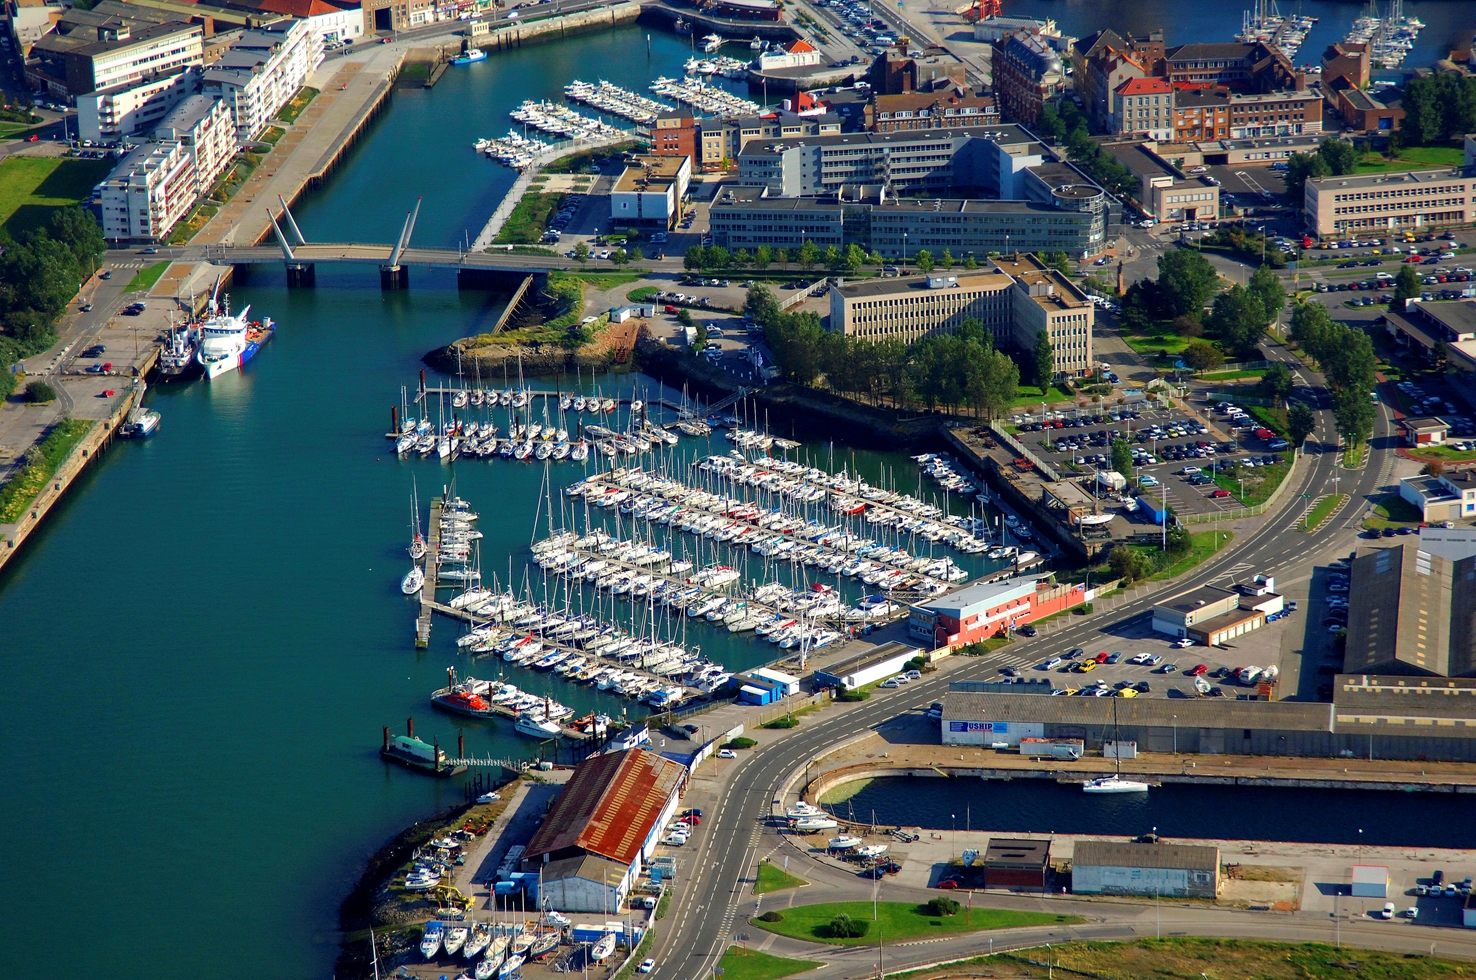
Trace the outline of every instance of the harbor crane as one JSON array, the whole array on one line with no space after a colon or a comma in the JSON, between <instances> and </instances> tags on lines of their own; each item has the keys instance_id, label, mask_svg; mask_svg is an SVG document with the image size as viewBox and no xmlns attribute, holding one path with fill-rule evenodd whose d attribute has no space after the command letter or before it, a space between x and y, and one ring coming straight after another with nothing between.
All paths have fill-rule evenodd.
<instances>
[{"instance_id":1,"label":"harbor crane","mask_svg":"<svg viewBox=\"0 0 1476 980\"><path fill-rule=\"evenodd\" d=\"M1002 15L1002 0L973 0L969 4L956 8L954 12L970 23L976 23L991 17L997 17Z\"/></svg>"}]
</instances>

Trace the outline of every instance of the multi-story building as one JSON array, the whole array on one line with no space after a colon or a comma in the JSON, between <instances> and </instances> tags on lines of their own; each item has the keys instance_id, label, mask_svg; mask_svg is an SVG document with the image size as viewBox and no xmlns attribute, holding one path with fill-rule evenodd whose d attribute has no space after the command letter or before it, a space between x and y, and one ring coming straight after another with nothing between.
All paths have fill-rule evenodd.
<instances>
[{"instance_id":1,"label":"multi-story building","mask_svg":"<svg viewBox=\"0 0 1476 980\"><path fill-rule=\"evenodd\" d=\"M999 122L999 111L993 96L985 94L970 94L966 90L954 89L945 91L917 92L908 94L875 96L864 108L864 129L875 132L891 132L993 124Z\"/></svg>"},{"instance_id":2,"label":"multi-story building","mask_svg":"<svg viewBox=\"0 0 1476 980\"><path fill-rule=\"evenodd\" d=\"M1153 77L1129 78L1113 91L1109 121L1112 132L1124 135L1143 135L1154 140L1170 140L1173 135L1175 91L1165 79Z\"/></svg>"},{"instance_id":3,"label":"multi-story building","mask_svg":"<svg viewBox=\"0 0 1476 980\"><path fill-rule=\"evenodd\" d=\"M363 13L367 30L384 33L425 25L434 22L436 14L435 0L363 0Z\"/></svg>"},{"instance_id":4,"label":"multi-story building","mask_svg":"<svg viewBox=\"0 0 1476 980\"><path fill-rule=\"evenodd\" d=\"M1147 146L1140 143L1117 143L1104 147L1117 161L1129 169L1140 181L1138 199L1146 210L1160 222L1190 221L1217 218L1219 213L1219 185L1208 176L1185 176Z\"/></svg>"},{"instance_id":5,"label":"multi-story building","mask_svg":"<svg viewBox=\"0 0 1476 980\"><path fill-rule=\"evenodd\" d=\"M305 20L288 18L275 21L246 32L218 61L206 70L204 81L206 92L220 97L232 111L240 139L254 138L302 86L324 57L322 39L310 29Z\"/></svg>"},{"instance_id":6,"label":"multi-story building","mask_svg":"<svg viewBox=\"0 0 1476 980\"><path fill-rule=\"evenodd\" d=\"M1038 20L1030 17L991 16L977 21L973 27L974 40L995 43L1003 42L1009 35L1022 31L1040 36L1043 42L1059 51L1067 51L1075 39L1063 35L1053 19Z\"/></svg>"},{"instance_id":7,"label":"multi-story building","mask_svg":"<svg viewBox=\"0 0 1476 980\"><path fill-rule=\"evenodd\" d=\"M200 91L202 83L202 72L196 67L178 69L165 74L77 96L76 101L79 139L110 142L128 136L137 136L151 132L168 113L181 102Z\"/></svg>"},{"instance_id":8,"label":"multi-story building","mask_svg":"<svg viewBox=\"0 0 1476 980\"><path fill-rule=\"evenodd\" d=\"M234 156L236 145L235 123L230 111L218 98L194 94L181 102L160 122L151 141L140 146L125 157L101 186L101 208L104 237L117 241L159 241L214 184Z\"/></svg>"},{"instance_id":9,"label":"multi-story building","mask_svg":"<svg viewBox=\"0 0 1476 980\"><path fill-rule=\"evenodd\" d=\"M1390 106L1369 92L1354 88L1342 80L1336 81L1328 96L1334 117L1346 128L1368 133L1391 132L1398 129L1405 115L1404 109L1399 106Z\"/></svg>"},{"instance_id":10,"label":"multi-story building","mask_svg":"<svg viewBox=\"0 0 1476 980\"><path fill-rule=\"evenodd\" d=\"M965 64L943 49L931 48L924 52L914 55L899 49L889 49L878 56L869 67L866 80L876 95L895 95L968 86Z\"/></svg>"},{"instance_id":11,"label":"multi-story building","mask_svg":"<svg viewBox=\"0 0 1476 980\"><path fill-rule=\"evenodd\" d=\"M1133 78L1143 78L1161 74L1165 45L1162 30L1142 37L1122 36L1111 30L1104 30L1081 40L1073 45L1070 52L1075 71L1078 93L1082 98L1089 120L1098 130L1109 131L1113 128L1110 122L1113 92L1124 82Z\"/></svg>"},{"instance_id":12,"label":"multi-story building","mask_svg":"<svg viewBox=\"0 0 1476 980\"><path fill-rule=\"evenodd\" d=\"M650 228L669 231L679 219L691 174L691 158L684 156L637 156L628 165L610 193L611 225L616 228Z\"/></svg>"},{"instance_id":13,"label":"multi-story building","mask_svg":"<svg viewBox=\"0 0 1476 980\"><path fill-rule=\"evenodd\" d=\"M1230 104L1224 93L1213 89L1181 89L1174 92L1173 142L1192 142L1227 139L1230 131Z\"/></svg>"},{"instance_id":14,"label":"multi-story building","mask_svg":"<svg viewBox=\"0 0 1476 980\"><path fill-rule=\"evenodd\" d=\"M860 281L830 287L830 330L870 341L896 339L908 344L926 335L952 332L966 319L978 320L1001 348L1012 341L1012 279L1003 273L982 271L956 274L939 272L931 275Z\"/></svg>"},{"instance_id":15,"label":"multi-story building","mask_svg":"<svg viewBox=\"0 0 1476 980\"><path fill-rule=\"evenodd\" d=\"M26 65L28 81L62 97L74 97L98 91L125 87L183 69L203 65L203 27L176 21L156 22L150 17L124 18L73 8L59 23L55 31L39 39L32 47L32 61Z\"/></svg>"},{"instance_id":16,"label":"multi-story building","mask_svg":"<svg viewBox=\"0 0 1476 980\"><path fill-rule=\"evenodd\" d=\"M1163 74L1174 85L1209 86L1222 86L1241 91L1265 92L1286 89L1305 89L1305 81L1281 51L1265 42L1247 42L1185 44L1166 50Z\"/></svg>"},{"instance_id":17,"label":"multi-story building","mask_svg":"<svg viewBox=\"0 0 1476 980\"><path fill-rule=\"evenodd\" d=\"M995 46L992 62L994 86L1002 114L1007 119L1029 125L1037 123L1045 106L1056 98L1066 87L1066 75L1060 54L1036 35L1020 32L1011 35L1001 44Z\"/></svg>"},{"instance_id":18,"label":"multi-story building","mask_svg":"<svg viewBox=\"0 0 1476 980\"><path fill-rule=\"evenodd\" d=\"M1013 343L1020 350L1033 350L1041 333L1045 332L1052 346L1055 376L1077 376L1089 373L1095 365L1093 355L1094 305L1082 291L1057 270L1048 266L1032 254L1015 253L993 260L994 267L1013 278Z\"/></svg>"},{"instance_id":19,"label":"multi-story building","mask_svg":"<svg viewBox=\"0 0 1476 980\"><path fill-rule=\"evenodd\" d=\"M1277 136L1295 136L1322 133L1322 97L1318 92L1293 90L1243 94L1231 93L1227 96L1229 113L1229 135L1231 139L1252 139Z\"/></svg>"},{"instance_id":20,"label":"multi-story building","mask_svg":"<svg viewBox=\"0 0 1476 980\"><path fill-rule=\"evenodd\" d=\"M751 117L734 117L701 121L700 126L700 164L705 171L727 169L735 165L743 148L752 140L839 134L844 126L841 117L831 112L817 113L773 112Z\"/></svg>"},{"instance_id":21,"label":"multi-story building","mask_svg":"<svg viewBox=\"0 0 1476 980\"><path fill-rule=\"evenodd\" d=\"M1371 57L1369 43L1343 41L1329 45L1322 56L1320 81L1325 88L1330 88L1336 80L1341 79L1355 89L1365 89L1370 85L1371 71Z\"/></svg>"},{"instance_id":22,"label":"multi-story building","mask_svg":"<svg viewBox=\"0 0 1476 980\"><path fill-rule=\"evenodd\" d=\"M689 112L681 110L660 113L652 130L652 154L659 156L685 156L697 164L699 157L699 133L695 117Z\"/></svg>"},{"instance_id":23,"label":"multi-story building","mask_svg":"<svg viewBox=\"0 0 1476 980\"><path fill-rule=\"evenodd\" d=\"M1337 176L1307 180L1304 193L1304 214L1308 229L1319 235L1339 235L1357 231L1383 231L1466 224L1476 221L1476 173L1471 167L1378 174Z\"/></svg>"}]
</instances>

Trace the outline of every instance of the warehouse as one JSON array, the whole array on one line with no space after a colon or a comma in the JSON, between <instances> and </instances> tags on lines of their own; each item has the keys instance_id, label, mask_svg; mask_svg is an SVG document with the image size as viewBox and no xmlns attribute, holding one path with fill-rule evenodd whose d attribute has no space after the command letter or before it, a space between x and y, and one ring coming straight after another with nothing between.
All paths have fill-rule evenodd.
<instances>
[{"instance_id":1,"label":"warehouse","mask_svg":"<svg viewBox=\"0 0 1476 980\"><path fill-rule=\"evenodd\" d=\"M1051 843L1049 839L991 838L983 861L984 875L984 887L1017 890L1044 890L1048 885Z\"/></svg>"},{"instance_id":2,"label":"warehouse","mask_svg":"<svg viewBox=\"0 0 1476 980\"><path fill-rule=\"evenodd\" d=\"M1383 899L1388 897L1389 889L1389 870L1387 866L1353 865L1351 871L1351 881L1350 896Z\"/></svg>"},{"instance_id":3,"label":"warehouse","mask_svg":"<svg viewBox=\"0 0 1476 980\"><path fill-rule=\"evenodd\" d=\"M839 688L854 690L885 679L905 670L907 662L922 653L918 648L902 643L892 642L871 648L814 671L813 678L816 689Z\"/></svg>"},{"instance_id":4,"label":"warehouse","mask_svg":"<svg viewBox=\"0 0 1476 980\"><path fill-rule=\"evenodd\" d=\"M1205 898L1217 898L1220 879L1220 851L1215 846L1092 840L1080 840L1076 842L1072 868L1072 892L1078 894L1094 894Z\"/></svg>"},{"instance_id":5,"label":"warehouse","mask_svg":"<svg viewBox=\"0 0 1476 980\"><path fill-rule=\"evenodd\" d=\"M935 647L968 644L999 635L1009 629L1024 625L1035 619L1056 613L1085 601L1085 585L1053 585L1047 580L1034 577L1018 577L995 582L979 582L942 597L912 606L909 619L909 631L913 636L931 641Z\"/></svg>"},{"instance_id":6,"label":"warehouse","mask_svg":"<svg viewBox=\"0 0 1476 980\"><path fill-rule=\"evenodd\" d=\"M618 910L655 847L663 829L676 810L687 776L686 767L640 748L590 757L577 767L522 855L524 870L541 873L539 900L557 911L594 912Z\"/></svg>"}]
</instances>

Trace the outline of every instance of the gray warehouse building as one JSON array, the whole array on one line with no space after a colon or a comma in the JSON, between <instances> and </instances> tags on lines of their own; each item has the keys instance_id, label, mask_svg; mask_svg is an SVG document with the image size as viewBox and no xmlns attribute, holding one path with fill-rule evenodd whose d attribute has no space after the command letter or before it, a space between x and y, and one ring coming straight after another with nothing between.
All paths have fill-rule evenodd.
<instances>
[{"instance_id":1,"label":"gray warehouse building","mask_svg":"<svg viewBox=\"0 0 1476 980\"><path fill-rule=\"evenodd\" d=\"M1079 894L1092 894L1208 898L1217 898L1220 876L1220 851L1215 846L1092 840L1080 840L1076 842L1072 868L1072 892Z\"/></svg>"}]
</instances>

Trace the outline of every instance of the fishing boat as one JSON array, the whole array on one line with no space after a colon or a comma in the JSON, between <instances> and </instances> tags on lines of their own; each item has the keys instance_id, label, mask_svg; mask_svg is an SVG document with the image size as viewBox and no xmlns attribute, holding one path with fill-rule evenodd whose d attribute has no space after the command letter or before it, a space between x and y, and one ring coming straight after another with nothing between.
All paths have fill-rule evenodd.
<instances>
[{"instance_id":1,"label":"fishing boat","mask_svg":"<svg viewBox=\"0 0 1476 980\"><path fill-rule=\"evenodd\" d=\"M425 580L425 573L419 565L414 565L410 571L403 578L401 584L402 593L406 595L413 595L420 592Z\"/></svg>"},{"instance_id":2,"label":"fishing boat","mask_svg":"<svg viewBox=\"0 0 1476 980\"><path fill-rule=\"evenodd\" d=\"M468 46L463 54L453 59L452 62L455 65L467 65L482 61L487 58L486 52L478 48Z\"/></svg>"},{"instance_id":3,"label":"fishing boat","mask_svg":"<svg viewBox=\"0 0 1476 980\"><path fill-rule=\"evenodd\" d=\"M444 927L439 921L432 921L426 925L420 949L426 961L432 959L437 955L443 941Z\"/></svg>"}]
</instances>

